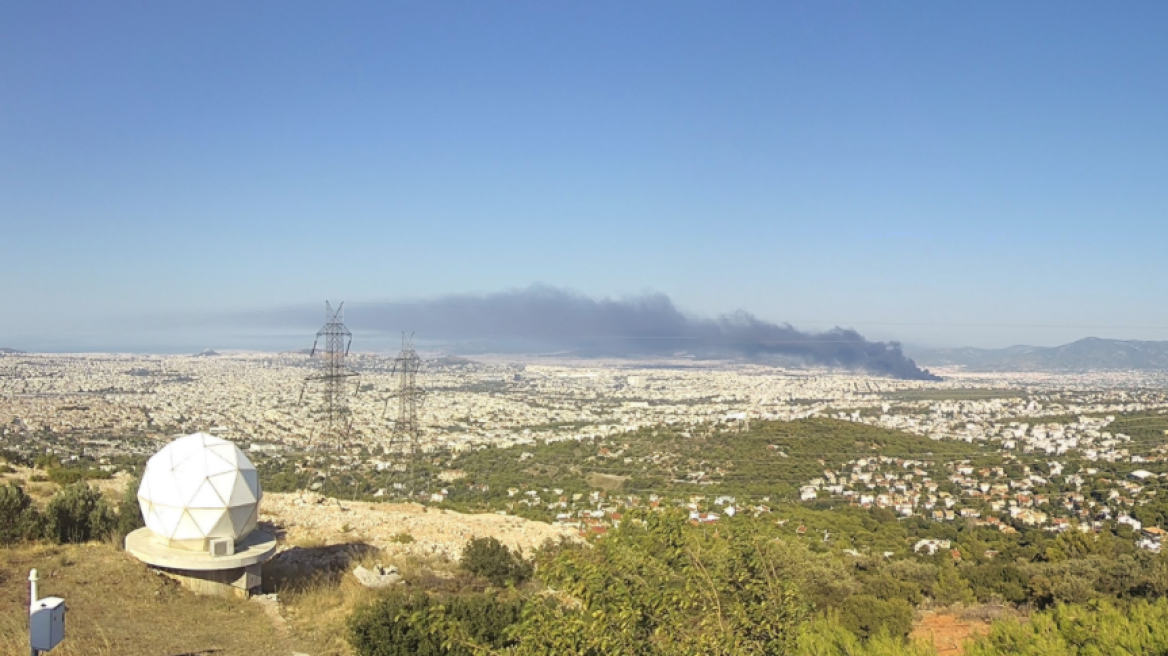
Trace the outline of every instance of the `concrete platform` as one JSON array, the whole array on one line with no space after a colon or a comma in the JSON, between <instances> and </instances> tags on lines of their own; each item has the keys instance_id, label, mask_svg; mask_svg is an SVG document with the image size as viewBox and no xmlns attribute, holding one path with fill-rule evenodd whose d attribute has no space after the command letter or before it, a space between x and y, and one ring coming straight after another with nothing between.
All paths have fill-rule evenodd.
<instances>
[{"instance_id":1,"label":"concrete platform","mask_svg":"<svg viewBox=\"0 0 1168 656\"><path fill-rule=\"evenodd\" d=\"M127 535L125 542L127 552L198 594L225 597L247 597L259 591L262 583L261 565L276 553L277 543L274 537L260 531L254 531L236 544L236 552L228 556L213 556L207 552L172 548L160 542L148 528L141 528Z\"/></svg>"},{"instance_id":2,"label":"concrete platform","mask_svg":"<svg viewBox=\"0 0 1168 656\"><path fill-rule=\"evenodd\" d=\"M154 566L192 571L210 571L240 568L264 562L273 556L277 547L276 539L269 534L256 530L235 545L236 552L232 555L216 557L205 551L191 551L173 548L159 542L148 528L140 528L127 535L125 541L126 550L140 560Z\"/></svg>"}]
</instances>

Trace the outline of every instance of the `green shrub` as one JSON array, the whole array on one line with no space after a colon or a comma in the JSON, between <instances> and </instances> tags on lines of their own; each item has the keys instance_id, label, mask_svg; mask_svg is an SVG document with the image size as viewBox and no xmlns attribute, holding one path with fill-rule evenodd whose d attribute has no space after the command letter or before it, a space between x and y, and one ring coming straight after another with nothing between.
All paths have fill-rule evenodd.
<instances>
[{"instance_id":1,"label":"green shrub","mask_svg":"<svg viewBox=\"0 0 1168 656\"><path fill-rule=\"evenodd\" d=\"M145 525L140 506L137 499L137 492L141 482L141 477L139 476L131 480L125 489L121 499L118 504L116 525L114 531L119 537L123 537L135 530Z\"/></svg>"},{"instance_id":2,"label":"green shrub","mask_svg":"<svg viewBox=\"0 0 1168 656\"><path fill-rule=\"evenodd\" d=\"M62 489L53 496L45 510L45 531L47 537L60 543L77 543L103 539L115 529L117 518L107 502L98 491L91 488L84 482L79 482Z\"/></svg>"},{"instance_id":3,"label":"green shrub","mask_svg":"<svg viewBox=\"0 0 1168 656\"><path fill-rule=\"evenodd\" d=\"M837 613L830 611L815 617L801 625L796 648L793 653L797 656L937 656L937 652L929 640L906 641L902 638L892 636L885 632L879 632L863 640L843 626Z\"/></svg>"},{"instance_id":4,"label":"green shrub","mask_svg":"<svg viewBox=\"0 0 1168 656\"><path fill-rule=\"evenodd\" d=\"M957 604L972 604L975 600L975 595L969 583L961 574L951 560L945 559L939 569L937 581L933 588L933 596L936 603L942 606L947 606Z\"/></svg>"},{"instance_id":5,"label":"green shrub","mask_svg":"<svg viewBox=\"0 0 1168 656\"><path fill-rule=\"evenodd\" d=\"M1 460L10 465L28 466L32 464L25 455L5 449L0 449L0 460Z\"/></svg>"},{"instance_id":6,"label":"green shrub","mask_svg":"<svg viewBox=\"0 0 1168 656\"><path fill-rule=\"evenodd\" d=\"M1096 654L1163 654L1168 643L1168 600L1160 599L1151 603L1140 600L1121 606L1098 601L1083 605L1058 605L1049 610L1034 613L1025 621L1011 619L995 622L989 634L968 644L965 653L969 656L1066 656Z\"/></svg>"},{"instance_id":7,"label":"green shrub","mask_svg":"<svg viewBox=\"0 0 1168 656\"><path fill-rule=\"evenodd\" d=\"M440 600L421 592L394 591L370 605L358 608L349 619L349 643L359 656L471 656L474 652L462 642L468 638L478 645L498 650L514 644L507 631L519 621L523 604L519 601L503 601L489 595L458 596Z\"/></svg>"},{"instance_id":8,"label":"green shrub","mask_svg":"<svg viewBox=\"0 0 1168 656\"><path fill-rule=\"evenodd\" d=\"M0 544L8 545L23 539L32 539L39 536L41 524L41 517L32 504L32 500L20 486L11 483L0 488Z\"/></svg>"},{"instance_id":9,"label":"green shrub","mask_svg":"<svg viewBox=\"0 0 1168 656\"><path fill-rule=\"evenodd\" d=\"M1007 563L986 563L980 565L972 566L961 571L962 576L969 581L974 594L979 601L988 601L998 598L1011 603L1024 603L1028 598L1027 590L1030 582L1029 577L1015 566Z\"/></svg>"},{"instance_id":10,"label":"green shrub","mask_svg":"<svg viewBox=\"0 0 1168 656\"><path fill-rule=\"evenodd\" d=\"M513 585L520 585L531 577L532 566L517 553L512 551L493 537L474 539L468 542L463 552L460 563L463 569L486 579L496 586Z\"/></svg>"},{"instance_id":11,"label":"green shrub","mask_svg":"<svg viewBox=\"0 0 1168 656\"><path fill-rule=\"evenodd\" d=\"M52 467L47 470L49 480L62 486L67 486L82 481L97 479L107 479L111 478L111 473L103 471L85 468L71 467Z\"/></svg>"},{"instance_id":12,"label":"green shrub","mask_svg":"<svg viewBox=\"0 0 1168 656\"><path fill-rule=\"evenodd\" d=\"M898 599L888 601L882 600L872 595L864 594L850 597L842 604L840 616L841 623L859 637L868 638L883 632L894 637L905 637L912 629L913 607L906 601Z\"/></svg>"},{"instance_id":13,"label":"green shrub","mask_svg":"<svg viewBox=\"0 0 1168 656\"><path fill-rule=\"evenodd\" d=\"M649 656L761 656L792 653L800 625L806 616L806 606L793 583L773 565L783 555L780 544L756 523L731 521L712 527L691 527L682 512L646 513L632 510L618 528L591 545L568 545L539 559L540 579L556 593L529 604L517 632L521 635L516 656L544 656L548 654L635 654Z\"/></svg>"},{"instance_id":14,"label":"green shrub","mask_svg":"<svg viewBox=\"0 0 1168 656\"><path fill-rule=\"evenodd\" d=\"M889 574L883 573L864 580L863 587L864 591L880 599L888 601L902 599L914 604L920 603L923 599L923 594L920 585L910 581L901 580Z\"/></svg>"}]
</instances>

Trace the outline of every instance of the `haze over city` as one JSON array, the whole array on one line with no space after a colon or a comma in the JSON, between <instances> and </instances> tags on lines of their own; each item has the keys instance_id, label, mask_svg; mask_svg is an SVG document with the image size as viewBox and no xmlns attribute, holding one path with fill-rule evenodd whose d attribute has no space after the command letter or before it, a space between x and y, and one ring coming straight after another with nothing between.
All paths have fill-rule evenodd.
<instances>
[{"instance_id":1,"label":"haze over city","mask_svg":"<svg viewBox=\"0 0 1168 656\"><path fill-rule=\"evenodd\" d=\"M1110 11L1091 3L877 6L865 3L749 4L508 3L504 4L350 3L339 9L314 3L83 4L7 3L0 11L0 221L8 248L0 264L8 308L0 314L0 346L28 350L185 351L196 347L282 349L300 340L247 318L297 308L318 314L323 299L349 301L351 325L371 340L421 326L380 324L374 317L381 304L514 294L542 285L600 303L664 295L685 316L705 322L742 310L763 321L811 332L850 327L872 341L898 340L914 347L1056 345L1088 336L1168 341L1165 258L1168 156L1165 8L1152 2Z\"/></svg>"}]
</instances>

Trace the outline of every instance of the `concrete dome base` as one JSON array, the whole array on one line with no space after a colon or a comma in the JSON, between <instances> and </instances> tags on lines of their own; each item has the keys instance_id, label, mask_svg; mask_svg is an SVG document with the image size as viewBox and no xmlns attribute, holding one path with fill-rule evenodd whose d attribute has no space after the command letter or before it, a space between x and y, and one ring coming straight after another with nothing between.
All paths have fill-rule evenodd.
<instances>
[{"instance_id":1,"label":"concrete dome base","mask_svg":"<svg viewBox=\"0 0 1168 656\"><path fill-rule=\"evenodd\" d=\"M169 546L166 540L159 538L148 528L140 528L125 537L125 550L143 562L155 568L198 594L225 597L247 597L259 591L262 582L261 565L275 554L277 546L275 537L261 531L253 531L235 545L235 552L229 555L215 556L205 551L195 551Z\"/></svg>"}]
</instances>

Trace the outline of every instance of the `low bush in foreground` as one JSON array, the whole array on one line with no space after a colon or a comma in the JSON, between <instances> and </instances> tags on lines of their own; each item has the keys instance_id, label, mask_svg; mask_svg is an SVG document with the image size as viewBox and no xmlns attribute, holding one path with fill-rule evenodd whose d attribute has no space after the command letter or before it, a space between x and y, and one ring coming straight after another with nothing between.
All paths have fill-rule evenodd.
<instances>
[{"instance_id":1,"label":"low bush in foreground","mask_svg":"<svg viewBox=\"0 0 1168 656\"><path fill-rule=\"evenodd\" d=\"M471 539L464 549L460 561L462 568L486 579L493 585L500 587L507 585L519 585L531 578L532 570L531 564L524 560L519 553L514 552L493 537Z\"/></svg>"},{"instance_id":2,"label":"low bush in foreground","mask_svg":"<svg viewBox=\"0 0 1168 656\"><path fill-rule=\"evenodd\" d=\"M519 622L523 601L503 600L487 594L456 596L439 599L422 592L395 591L372 604L358 609L349 620L350 644L360 656L471 656L485 648L494 650L512 646L516 643L510 636L512 627Z\"/></svg>"},{"instance_id":3,"label":"low bush in foreground","mask_svg":"<svg viewBox=\"0 0 1168 656\"><path fill-rule=\"evenodd\" d=\"M861 638L867 638L883 633L899 638L907 636L912 628L914 609L907 601L900 599L886 601L871 595L860 594L850 597L845 601L841 609L841 620L844 626Z\"/></svg>"},{"instance_id":4,"label":"low bush in foreground","mask_svg":"<svg viewBox=\"0 0 1168 656\"><path fill-rule=\"evenodd\" d=\"M970 644L965 652L966 656L1077 656L1113 654L1126 655L1155 655L1168 653L1168 601L1162 598L1153 602L1137 601L1123 607L1107 602L1095 602L1079 605L1059 605L1050 610L1034 614L1025 622L1009 619L995 623L989 635Z\"/></svg>"},{"instance_id":5,"label":"low bush in foreground","mask_svg":"<svg viewBox=\"0 0 1168 656\"><path fill-rule=\"evenodd\" d=\"M508 589L505 595L440 595L398 592L356 612L350 621L350 643L359 656L507 654L513 656L582 655L721 656L936 656L934 645L908 639L915 611L895 582L927 580L916 592L964 602L972 596L970 583L951 562L894 567L877 559L856 560L865 589L843 584L832 594L821 593L834 570L810 549L772 537L765 525L754 522L726 522L714 527L688 525L683 514L631 513L617 530L589 544L564 544L538 553L538 584ZM989 634L969 641L966 656L1089 656L1109 654L1132 656L1168 654L1168 600L1121 599L1068 605L1053 599L1050 607L1032 612L1027 620L1008 619L995 622ZM477 548L484 561L502 569L511 553L503 546L484 542ZM1133 568L1138 582L1156 567ZM997 565L977 570L979 585Z\"/></svg>"}]
</instances>

